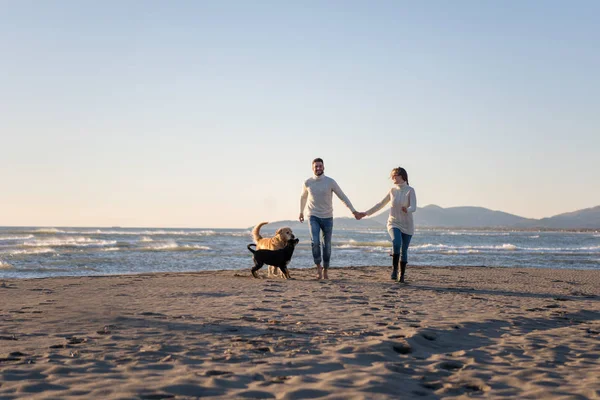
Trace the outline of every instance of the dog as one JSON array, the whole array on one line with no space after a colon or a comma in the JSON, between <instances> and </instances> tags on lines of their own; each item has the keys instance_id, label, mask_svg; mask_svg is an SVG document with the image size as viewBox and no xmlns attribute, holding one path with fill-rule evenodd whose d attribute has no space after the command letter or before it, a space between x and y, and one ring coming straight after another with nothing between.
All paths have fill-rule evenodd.
<instances>
[{"instance_id":1,"label":"dog","mask_svg":"<svg viewBox=\"0 0 600 400\"><path fill-rule=\"evenodd\" d=\"M260 249L254 250L250 247L258 245L252 243L247 246L248 250L253 253L253 258L254 266L251 271L254 278L259 278L257 271L265 264L279 269L285 279L291 279L287 266L291 260L295 248L300 239L295 238L289 240L284 248L276 250Z\"/></svg>"},{"instance_id":2,"label":"dog","mask_svg":"<svg viewBox=\"0 0 600 400\"><path fill-rule=\"evenodd\" d=\"M256 244L256 249L259 250L265 249L270 250L278 250L284 248L287 244L289 240L295 239L292 229L288 227L281 227L275 232L275 236L268 238L261 237L260 231L261 227L269 223L267 222L262 222L253 227L252 234L253 239ZM270 265L268 269L268 276L277 276L277 272L279 272L279 276L283 277L281 270L277 271L275 267Z\"/></svg>"}]
</instances>

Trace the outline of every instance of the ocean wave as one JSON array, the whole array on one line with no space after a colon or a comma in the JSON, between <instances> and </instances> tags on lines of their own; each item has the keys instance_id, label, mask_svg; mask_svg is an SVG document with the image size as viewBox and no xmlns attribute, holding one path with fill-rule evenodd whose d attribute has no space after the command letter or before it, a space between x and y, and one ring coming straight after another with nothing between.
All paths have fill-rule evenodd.
<instances>
[{"instance_id":1,"label":"ocean wave","mask_svg":"<svg viewBox=\"0 0 600 400\"><path fill-rule=\"evenodd\" d=\"M59 238L47 239L37 239L30 241L24 242L22 246L33 247L96 247L111 246L117 243L115 240L101 240L93 239L85 237L65 237L58 239Z\"/></svg>"},{"instance_id":2,"label":"ocean wave","mask_svg":"<svg viewBox=\"0 0 600 400\"><path fill-rule=\"evenodd\" d=\"M459 251L477 250L478 252L491 251L514 251L536 253L542 253L573 254L595 252L600 251L600 246L574 247L530 247L518 246L508 243L500 245L484 245L474 246L470 245L460 246L426 243L428 244L414 245L410 247L411 249L426 252L433 252L454 250Z\"/></svg>"},{"instance_id":3,"label":"ocean wave","mask_svg":"<svg viewBox=\"0 0 600 400\"><path fill-rule=\"evenodd\" d=\"M474 231L476 232L464 231L452 231L448 232L444 232L440 234L443 236L445 235L456 236L509 236L511 232L482 232Z\"/></svg>"},{"instance_id":4,"label":"ocean wave","mask_svg":"<svg viewBox=\"0 0 600 400\"><path fill-rule=\"evenodd\" d=\"M4 236L0 235L0 241L8 241L21 240L25 240L33 238L34 236L30 234L31 235L26 235L8 236Z\"/></svg>"},{"instance_id":5,"label":"ocean wave","mask_svg":"<svg viewBox=\"0 0 600 400\"><path fill-rule=\"evenodd\" d=\"M10 250L8 253L11 255L24 255L39 254L52 253L56 253L55 249L44 247L41 247L37 248L24 249L16 250Z\"/></svg>"},{"instance_id":6,"label":"ocean wave","mask_svg":"<svg viewBox=\"0 0 600 400\"><path fill-rule=\"evenodd\" d=\"M386 230L383 230L379 228L371 230L372 229L360 230L352 230L353 233L367 234L374 235L386 235L388 234Z\"/></svg>"},{"instance_id":7,"label":"ocean wave","mask_svg":"<svg viewBox=\"0 0 600 400\"><path fill-rule=\"evenodd\" d=\"M27 267L20 267L16 270L21 273L21 272L28 273L36 273L43 272L41 273L63 272L70 272L74 270L72 269L74 268L65 266L64 268L53 266L31 266Z\"/></svg>"},{"instance_id":8,"label":"ocean wave","mask_svg":"<svg viewBox=\"0 0 600 400\"><path fill-rule=\"evenodd\" d=\"M66 233L62 230L60 230L56 228L41 228L30 231L35 234L47 234Z\"/></svg>"},{"instance_id":9,"label":"ocean wave","mask_svg":"<svg viewBox=\"0 0 600 400\"><path fill-rule=\"evenodd\" d=\"M145 251L184 251L207 250L211 250L211 248L207 246L197 245L181 245L174 241L170 241L166 242L156 242L148 246L143 247L138 250Z\"/></svg>"},{"instance_id":10,"label":"ocean wave","mask_svg":"<svg viewBox=\"0 0 600 400\"><path fill-rule=\"evenodd\" d=\"M95 230L80 230L66 231L63 233L74 235L110 235L117 236L121 235L126 236L239 236L239 237L251 235L251 231L245 231L241 232L235 231L221 231L221 232L209 229L207 230L192 230L188 231L182 230L149 229L131 230L106 230L99 229Z\"/></svg>"},{"instance_id":11,"label":"ocean wave","mask_svg":"<svg viewBox=\"0 0 600 400\"><path fill-rule=\"evenodd\" d=\"M4 270L13 269L14 267L10 264L1 260L0 261L0 269Z\"/></svg>"},{"instance_id":12,"label":"ocean wave","mask_svg":"<svg viewBox=\"0 0 600 400\"><path fill-rule=\"evenodd\" d=\"M461 251L462 250L479 250L477 251L486 250L508 250L512 251L518 249L518 247L512 244L507 244L487 246L455 246L440 244L435 244L427 243L429 244L417 245L411 246L411 249L416 250L446 251L453 250Z\"/></svg>"},{"instance_id":13,"label":"ocean wave","mask_svg":"<svg viewBox=\"0 0 600 400\"><path fill-rule=\"evenodd\" d=\"M442 254L446 254L450 255L457 254L476 254L480 253L480 251L475 249L461 250L454 249L452 250L443 250L435 253Z\"/></svg>"},{"instance_id":14,"label":"ocean wave","mask_svg":"<svg viewBox=\"0 0 600 400\"><path fill-rule=\"evenodd\" d=\"M337 248L352 248L373 247L391 247L391 241L369 241L365 242L351 239L347 241L333 242L332 245Z\"/></svg>"}]
</instances>

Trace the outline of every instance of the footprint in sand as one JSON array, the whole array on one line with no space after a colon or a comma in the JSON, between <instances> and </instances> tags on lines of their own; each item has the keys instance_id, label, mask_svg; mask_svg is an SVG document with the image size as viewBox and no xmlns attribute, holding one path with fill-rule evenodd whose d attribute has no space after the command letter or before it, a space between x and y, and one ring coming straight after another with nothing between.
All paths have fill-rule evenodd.
<instances>
[{"instance_id":1,"label":"footprint in sand","mask_svg":"<svg viewBox=\"0 0 600 400\"><path fill-rule=\"evenodd\" d=\"M435 341L437 339L437 335L435 333L429 332L425 332L421 333L421 336L427 340L431 341Z\"/></svg>"},{"instance_id":2,"label":"footprint in sand","mask_svg":"<svg viewBox=\"0 0 600 400\"><path fill-rule=\"evenodd\" d=\"M155 400L170 399L175 397L175 395L167 394L160 394L156 393L158 394L143 394L138 397L143 400Z\"/></svg>"},{"instance_id":3,"label":"footprint in sand","mask_svg":"<svg viewBox=\"0 0 600 400\"><path fill-rule=\"evenodd\" d=\"M27 355L18 351L16 352L12 352L7 356L9 357L0 358L0 362L20 361L22 359L20 358Z\"/></svg>"},{"instance_id":4,"label":"footprint in sand","mask_svg":"<svg viewBox=\"0 0 600 400\"><path fill-rule=\"evenodd\" d=\"M546 305L545 308L551 308L549 309L558 308L562 307L558 304L548 304L550 305Z\"/></svg>"},{"instance_id":5,"label":"footprint in sand","mask_svg":"<svg viewBox=\"0 0 600 400\"><path fill-rule=\"evenodd\" d=\"M248 309L251 311L268 312L275 312L276 310L269 308L252 307Z\"/></svg>"},{"instance_id":6,"label":"footprint in sand","mask_svg":"<svg viewBox=\"0 0 600 400\"><path fill-rule=\"evenodd\" d=\"M399 363L394 363L392 364L386 365L386 368L391 371L394 372L402 374L410 375L414 375L417 371L415 369L410 367L405 364Z\"/></svg>"},{"instance_id":7,"label":"footprint in sand","mask_svg":"<svg viewBox=\"0 0 600 400\"><path fill-rule=\"evenodd\" d=\"M399 354L408 354L412 353L412 348L408 343L404 343L400 342L402 343L397 343L393 345L392 346L393 351Z\"/></svg>"},{"instance_id":8,"label":"footprint in sand","mask_svg":"<svg viewBox=\"0 0 600 400\"><path fill-rule=\"evenodd\" d=\"M315 389L301 389L297 390L288 392L284 398L292 400L309 399L315 399L325 397L331 395L332 393L328 391L319 390Z\"/></svg>"},{"instance_id":9,"label":"footprint in sand","mask_svg":"<svg viewBox=\"0 0 600 400\"><path fill-rule=\"evenodd\" d=\"M106 335L111 334L111 331L110 331L108 326L104 326L102 330L95 331L97 332L95 333L102 335Z\"/></svg>"},{"instance_id":10,"label":"footprint in sand","mask_svg":"<svg viewBox=\"0 0 600 400\"><path fill-rule=\"evenodd\" d=\"M454 360L447 360L449 361L444 361L437 365L438 368L448 371L457 371L462 369L466 366L462 362Z\"/></svg>"},{"instance_id":11,"label":"footprint in sand","mask_svg":"<svg viewBox=\"0 0 600 400\"><path fill-rule=\"evenodd\" d=\"M218 376L229 375L234 374L230 371L212 370L207 370L204 375L207 376Z\"/></svg>"},{"instance_id":12,"label":"footprint in sand","mask_svg":"<svg viewBox=\"0 0 600 400\"><path fill-rule=\"evenodd\" d=\"M87 342L89 340L86 338L78 338L74 336L73 337L67 338L68 342L69 345L73 345Z\"/></svg>"},{"instance_id":13,"label":"footprint in sand","mask_svg":"<svg viewBox=\"0 0 600 400\"><path fill-rule=\"evenodd\" d=\"M235 395L241 399L275 399L275 395L271 393L263 391L255 390L248 390L250 391L245 391L237 394Z\"/></svg>"},{"instance_id":14,"label":"footprint in sand","mask_svg":"<svg viewBox=\"0 0 600 400\"><path fill-rule=\"evenodd\" d=\"M30 289L30 291L37 291L44 292L44 294L51 294L55 293L50 289L42 288L33 288L35 289Z\"/></svg>"},{"instance_id":15,"label":"footprint in sand","mask_svg":"<svg viewBox=\"0 0 600 400\"><path fill-rule=\"evenodd\" d=\"M268 288L264 288L263 291L264 292L272 292L279 293L282 291L280 290L272 289Z\"/></svg>"}]
</instances>

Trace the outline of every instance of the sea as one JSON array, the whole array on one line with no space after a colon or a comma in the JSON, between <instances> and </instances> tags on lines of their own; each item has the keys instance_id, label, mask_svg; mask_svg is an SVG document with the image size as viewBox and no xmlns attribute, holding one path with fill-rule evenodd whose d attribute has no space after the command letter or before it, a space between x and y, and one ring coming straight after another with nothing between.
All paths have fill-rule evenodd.
<instances>
[{"instance_id":1,"label":"sea","mask_svg":"<svg viewBox=\"0 0 600 400\"><path fill-rule=\"evenodd\" d=\"M64 276L87 276L216 270L249 271L252 265L251 255L246 246L252 242L250 229L218 229L204 228L192 229L136 228L0 227L0 278L38 278ZM577 269L586 270L600 269L600 232L467 230L457 229L416 229L409 250L409 266L467 266ZM334 228L331 267L391 265L391 245L387 232L382 229L368 230L344 230ZM300 240L290 265L290 269L313 267L309 233L307 229L293 231ZM266 225L260 232L265 236L271 236L275 232Z\"/></svg>"}]
</instances>

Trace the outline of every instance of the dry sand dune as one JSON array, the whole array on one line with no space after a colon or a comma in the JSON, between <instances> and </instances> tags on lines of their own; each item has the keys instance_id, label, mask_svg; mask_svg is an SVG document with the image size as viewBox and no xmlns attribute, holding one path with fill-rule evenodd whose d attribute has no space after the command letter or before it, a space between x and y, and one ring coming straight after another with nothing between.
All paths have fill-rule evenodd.
<instances>
[{"instance_id":1,"label":"dry sand dune","mask_svg":"<svg viewBox=\"0 0 600 400\"><path fill-rule=\"evenodd\" d=\"M600 397L600 271L586 271L498 268L440 268L408 266L408 286L389 282L389 268L380 267L332 268L330 281L315 281L311 270L292 270L293 280L251 279L249 271L236 271L23 280L7 280L0 284L0 399L27 398L178 399L202 397L229 399L290 399L493 398L596 399Z\"/></svg>"}]
</instances>

